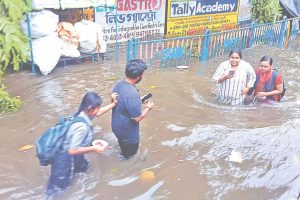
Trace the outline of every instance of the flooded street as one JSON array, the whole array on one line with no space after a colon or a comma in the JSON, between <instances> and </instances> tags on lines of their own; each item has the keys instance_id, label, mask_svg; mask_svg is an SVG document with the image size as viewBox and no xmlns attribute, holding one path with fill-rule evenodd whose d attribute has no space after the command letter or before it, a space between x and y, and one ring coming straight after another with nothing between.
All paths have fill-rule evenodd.
<instances>
[{"instance_id":1,"label":"flooded street","mask_svg":"<svg viewBox=\"0 0 300 200\"><path fill-rule=\"evenodd\" d=\"M259 65L260 58L266 54L271 55L277 68L284 78L287 91L281 103L269 105L261 105L234 107L218 104L215 100L215 86L210 80L219 63L228 59L227 55L205 63L198 63L194 59L189 70L161 69L156 66L150 67L143 76L143 80L138 86L141 95L152 93L155 106L148 117L141 122L141 138L139 152L134 158L125 161L120 158L118 143L111 130L110 124L111 116L110 112L94 120L95 138L104 139L114 147L103 154L91 153L85 156L92 163L88 173L78 176L62 198L75 200L84 199L113 199L117 200L136 199L186 199L231 200L235 199L252 200L264 199L289 200L296 199L300 191L300 67L300 51L281 49L262 45L243 51L243 58L255 67ZM49 76L31 75L29 70L7 75L4 80L11 94L20 96L23 104L19 112L0 115L1 144L0 149L0 199L45 199L44 191L49 175L49 167L40 167L34 148L27 151L17 151L20 146L34 143L38 136L57 121L59 116L71 114L77 110L82 97L86 91L95 91L103 97L105 106L110 102L110 94L115 83L124 77L125 59L120 58L117 67L115 59L97 63L88 63L57 68ZM241 154L242 162L231 162L232 151ZM142 178L141 173L146 170L154 172L154 177Z\"/></svg>"}]
</instances>

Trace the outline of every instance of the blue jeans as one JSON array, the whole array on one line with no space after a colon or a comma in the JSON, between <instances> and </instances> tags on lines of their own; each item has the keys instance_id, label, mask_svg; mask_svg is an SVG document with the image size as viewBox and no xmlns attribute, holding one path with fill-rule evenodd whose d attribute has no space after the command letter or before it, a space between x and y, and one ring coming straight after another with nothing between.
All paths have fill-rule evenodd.
<instances>
[{"instance_id":1,"label":"blue jeans","mask_svg":"<svg viewBox=\"0 0 300 200\"><path fill-rule=\"evenodd\" d=\"M49 196L56 195L58 195L63 192L64 189L70 184L72 177L75 173L85 172L88 168L88 162L84 157L83 155L71 155L66 152L60 152L56 157L51 165L51 172L50 177L48 183L46 194Z\"/></svg>"}]
</instances>

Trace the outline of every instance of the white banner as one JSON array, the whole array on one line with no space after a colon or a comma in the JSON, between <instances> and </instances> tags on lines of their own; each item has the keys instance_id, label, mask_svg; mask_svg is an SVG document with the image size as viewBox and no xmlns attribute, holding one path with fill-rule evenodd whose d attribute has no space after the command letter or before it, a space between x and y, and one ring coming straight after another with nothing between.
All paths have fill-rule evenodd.
<instances>
[{"instance_id":1,"label":"white banner","mask_svg":"<svg viewBox=\"0 0 300 200\"><path fill-rule=\"evenodd\" d=\"M62 9L71 8L85 8L89 7L106 6L114 6L115 4L115 0L60 0L61 7Z\"/></svg>"},{"instance_id":2,"label":"white banner","mask_svg":"<svg viewBox=\"0 0 300 200\"><path fill-rule=\"evenodd\" d=\"M239 11L238 21L243 21L252 19L251 18L251 2L250 2L247 0L240 0L240 4Z\"/></svg>"},{"instance_id":3,"label":"white banner","mask_svg":"<svg viewBox=\"0 0 300 200\"><path fill-rule=\"evenodd\" d=\"M59 0L31 0L31 4L33 9L36 10L38 10L46 8L52 8L59 9L60 7L60 5Z\"/></svg>"},{"instance_id":4,"label":"white banner","mask_svg":"<svg viewBox=\"0 0 300 200\"><path fill-rule=\"evenodd\" d=\"M95 11L95 22L99 24L103 27L103 31L104 39L107 44L116 42L116 36L119 42L123 42L134 37L137 38L141 38L150 37L164 33L165 15L165 1L161 0L117 0L117 4L118 12L116 16L116 10L112 8L107 8L97 7ZM118 25L118 30L116 30L116 21Z\"/></svg>"},{"instance_id":5,"label":"white banner","mask_svg":"<svg viewBox=\"0 0 300 200\"><path fill-rule=\"evenodd\" d=\"M111 7L115 6L115 0L32 0L32 7L35 11L36 10L47 8L53 8L58 9L61 7L62 9L73 8L82 8L93 7L102 6Z\"/></svg>"}]
</instances>

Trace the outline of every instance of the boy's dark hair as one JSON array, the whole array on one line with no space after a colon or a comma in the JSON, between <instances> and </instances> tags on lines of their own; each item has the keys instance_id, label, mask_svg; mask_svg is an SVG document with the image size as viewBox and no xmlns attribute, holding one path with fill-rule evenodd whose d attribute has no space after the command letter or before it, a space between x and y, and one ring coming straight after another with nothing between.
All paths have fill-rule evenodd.
<instances>
[{"instance_id":1,"label":"boy's dark hair","mask_svg":"<svg viewBox=\"0 0 300 200\"><path fill-rule=\"evenodd\" d=\"M143 74L143 72L147 69L147 65L146 64L143 60L139 59L133 59L135 60L130 60L127 64L125 70L125 74L127 77L135 79Z\"/></svg>"}]
</instances>

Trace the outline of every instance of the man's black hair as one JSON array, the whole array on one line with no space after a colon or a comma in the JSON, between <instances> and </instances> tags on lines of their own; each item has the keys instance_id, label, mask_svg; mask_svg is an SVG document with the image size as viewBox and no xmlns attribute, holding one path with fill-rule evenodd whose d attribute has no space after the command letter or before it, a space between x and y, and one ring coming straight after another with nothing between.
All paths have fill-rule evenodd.
<instances>
[{"instance_id":1,"label":"man's black hair","mask_svg":"<svg viewBox=\"0 0 300 200\"><path fill-rule=\"evenodd\" d=\"M133 59L135 60L131 60L127 63L125 71L125 74L127 77L135 79L143 74L143 72L147 69L147 65L146 64L143 60L139 59Z\"/></svg>"}]
</instances>

